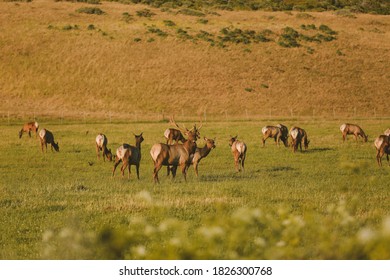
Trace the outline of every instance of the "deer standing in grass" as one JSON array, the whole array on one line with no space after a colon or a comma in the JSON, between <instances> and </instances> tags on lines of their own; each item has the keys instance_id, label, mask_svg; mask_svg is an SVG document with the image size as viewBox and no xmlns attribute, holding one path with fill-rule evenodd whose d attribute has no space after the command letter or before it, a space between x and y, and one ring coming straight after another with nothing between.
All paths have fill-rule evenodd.
<instances>
[{"instance_id":1,"label":"deer standing in grass","mask_svg":"<svg viewBox=\"0 0 390 280\"><path fill-rule=\"evenodd\" d=\"M386 135L381 135L375 139L374 144L376 148L377 152L376 156L377 162L379 166L382 166L382 162L381 160L384 154L386 154L386 156L389 166L390 164L389 160L390 148L390 136Z\"/></svg>"},{"instance_id":2,"label":"deer standing in grass","mask_svg":"<svg viewBox=\"0 0 390 280\"><path fill-rule=\"evenodd\" d=\"M297 127L292 127L290 130L290 135L292 140L291 144L294 154L297 150L299 145L300 149L301 152L302 150L302 142L303 142L305 150L307 150L310 142L308 139L308 137L306 132L304 129Z\"/></svg>"},{"instance_id":3,"label":"deer standing in grass","mask_svg":"<svg viewBox=\"0 0 390 280\"><path fill-rule=\"evenodd\" d=\"M32 130L35 134L36 137L38 134L38 130L39 126L38 122L34 121L36 122L29 122L24 124L22 128L19 132L19 138L21 138L23 134L24 133L28 133L29 137L31 137L31 132Z\"/></svg>"},{"instance_id":4,"label":"deer standing in grass","mask_svg":"<svg viewBox=\"0 0 390 280\"><path fill-rule=\"evenodd\" d=\"M107 146L108 142L107 138L104 134L100 133L101 134L98 134L95 140L96 144L96 150L98 160L100 157L100 152L101 150L104 162L106 157L109 161L112 161L112 154L111 149L108 149Z\"/></svg>"},{"instance_id":5,"label":"deer standing in grass","mask_svg":"<svg viewBox=\"0 0 390 280\"><path fill-rule=\"evenodd\" d=\"M364 132L361 127L355 124L354 124L345 123L340 126L340 131L342 132L343 142L346 140L347 140L347 135L352 134L355 136L356 143L358 140L358 136L362 137L364 142L367 142L368 138L368 137Z\"/></svg>"},{"instance_id":6,"label":"deer standing in grass","mask_svg":"<svg viewBox=\"0 0 390 280\"><path fill-rule=\"evenodd\" d=\"M281 124L279 124L275 126L266 126L262 128L263 139L262 137L263 148L265 145L265 140L269 138L273 138L274 139L276 144L279 146L280 142L280 140L284 143L285 147L288 147L288 131L287 127Z\"/></svg>"},{"instance_id":7,"label":"deer standing in grass","mask_svg":"<svg viewBox=\"0 0 390 280\"><path fill-rule=\"evenodd\" d=\"M183 143L186 141L186 140L181 131L180 130L180 129L169 128L165 130L164 135L164 136L167 140L166 144L173 144L173 142L178 143L179 141ZM177 126L177 125L174 121L172 116L170 119L170 124Z\"/></svg>"},{"instance_id":8,"label":"deer standing in grass","mask_svg":"<svg viewBox=\"0 0 390 280\"><path fill-rule=\"evenodd\" d=\"M181 128L172 120L175 124L187 137L183 144L177 144L171 145L160 143L154 144L150 150L150 154L154 163L153 178L155 183L159 183L158 173L162 166L166 166L172 170L173 179L176 175L176 171L178 166L181 168L183 176L186 182L186 176L188 168L191 163L191 157L195 152L197 147L196 142L199 137L199 131L203 125L197 128L195 124L191 131L185 128Z\"/></svg>"},{"instance_id":9,"label":"deer standing in grass","mask_svg":"<svg viewBox=\"0 0 390 280\"><path fill-rule=\"evenodd\" d=\"M113 177L117 167L122 160L123 163L121 169L122 177L124 177L124 173L127 166L128 170L128 177L130 180L131 169L131 165L135 165L136 167L137 178L139 179L139 169L141 158L141 143L144 141L143 134L142 132L139 136L134 134L135 138L135 146L130 145L125 143L126 144L121 145L116 151L116 157L112 175Z\"/></svg>"},{"instance_id":10,"label":"deer standing in grass","mask_svg":"<svg viewBox=\"0 0 390 280\"><path fill-rule=\"evenodd\" d=\"M233 137L231 137L229 141L229 145L231 148L232 153L234 158L235 166L235 167L238 172L243 171L244 171L244 166L246 157L247 147L245 143L241 141L237 140L237 136Z\"/></svg>"},{"instance_id":11,"label":"deer standing in grass","mask_svg":"<svg viewBox=\"0 0 390 280\"><path fill-rule=\"evenodd\" d=\"M215 148L215 139L211 139L204 137L204 139L206 142L204 147L202 148L197 147L195 152L191 157L191 164L193 164L196 175L198 178L198 168L199 162L209 154L211 150Z\"/></svg>"},{"instance_id":12,"label":"deer standing in grass","mask_svg":"<svg viewBox=\"0 0 390 280\"><path fill-rule=\"evenodd\" d=\"M53 147L55 151L59 152L59 147L58 143L59 142L55 143L53 133L48 130L44 128L40 130L39 135L41 146L42 152L44 152L44 145L46 148L46 153L47 151L47 144L49 144L51 145L51 149L53 152Z\"/></svg>"}]
</instances>

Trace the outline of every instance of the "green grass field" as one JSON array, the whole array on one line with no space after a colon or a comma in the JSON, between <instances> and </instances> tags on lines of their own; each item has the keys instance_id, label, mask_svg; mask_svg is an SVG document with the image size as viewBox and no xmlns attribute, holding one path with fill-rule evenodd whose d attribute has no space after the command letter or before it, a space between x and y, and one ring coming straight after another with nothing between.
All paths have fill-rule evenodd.
<instances>
[{"instance_id":1,"label":"green grass field","mask_svg":"<svg viewBox=\"0 0 390 280\"><path fill-rule=\"evenodd\" d=\"M0 259L386 259L390 258L390 223L389 192L390 170L384 157L384 165L381 169L376 164L373 140L388 127L389 120L363 119L357 121L369 136L369 143L355 142L351 137L343 144L339 127L343 120L280 120L229 122L205 122L201 131L202 137L216 137L216 148L200 163L198 179L191 166L186 184L179 171L174 181L166 177L165 167L159 172L161 184L154 184L152 178L153 165L149 153L152 144L164 141L162 134L169 124L162 122L138 123L108 123L39 121L42 126L52 131L60 147L60 152L41 153L38 139L25 135L19 140L18 134L23 122L14 122L1 126L0 211ZM135 144L133 133L143 132L145 140L142 144L141 178L137 181L133 165L130 180L121 178L118 167L114 178L110 177L114 164L96 158L94 139L99 132L105 133L109 141L108 147L114 150L123 143ZM309 150L293 154L290 148L276 147L272 139L267 140L265 148L261 147L261 127L280 122L288 126L296 125L306 129L310 140ZM229 135L237 135L249 145L245 172L236 173L228 143ZM197 146L205 145L201 138Z\"/></svg>"}]
</instances>

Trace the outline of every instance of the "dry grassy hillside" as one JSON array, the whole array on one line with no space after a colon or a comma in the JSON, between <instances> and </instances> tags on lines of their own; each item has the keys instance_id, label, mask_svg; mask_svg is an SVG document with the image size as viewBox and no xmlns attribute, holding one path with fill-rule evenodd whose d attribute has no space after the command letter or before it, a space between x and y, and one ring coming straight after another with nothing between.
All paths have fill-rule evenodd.
<instances>
[{"instance_id":1,"label":"dry grassy hillside","mask_svg":"<svg viewBox=\"0 0 390 280\"><path fill-rule=\"evenodd\" d=\"M0 114L26 118L32 116L97 117L130 118L145 119L159 114L197 117L206 113L208 117L274 116L309 115L319 115L330 116L347 114L389 116L388 102L390 94L390 17L364 14L340 16L333 12L320 13L278 12L236 12L220 11L208 13L203 17L180 14L175 10L163 11L144 6L104 2L100 5L90 5L82 3L58 2L51 0L35 0L29 3L17 2L0 2L0 89L2 100L0 104ZM300 47L282 47L277 43L285 27L290 27L299 33L308 36L319 34L320 25L325 25L337 33L332 41L311 42L299 39ZM223 43L218 38L223 28L246 30L265 31L270 42L252 42L248 44L227 42ZM105 11L103 15L81 13L76 10L84 7L95 7ZM150 17L137 16L137 12L148 9L155 14ZM215 43L213 47L207 40L211 38ZM301 26L314 26L314 29L306 29Z\"/></svg>"}]
</instances>

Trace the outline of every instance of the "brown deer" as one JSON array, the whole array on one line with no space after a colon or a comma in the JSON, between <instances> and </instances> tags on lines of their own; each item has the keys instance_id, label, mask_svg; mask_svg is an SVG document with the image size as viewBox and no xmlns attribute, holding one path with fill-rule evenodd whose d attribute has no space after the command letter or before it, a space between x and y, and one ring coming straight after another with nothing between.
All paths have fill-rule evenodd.
<instances>
[{"instance_id":1,"label":"brown deer","mask_svg":"<svg viewBox=\"0 0 390 280\"><path fill-rule=\"evenodd\" d=\"M117 167L122 160L123 163L121 169L122 177L124 177L124 172L127 166L128 170L128 177L130 180L131 169L131 165L135 165L136 167L137 178L139 179L139 169L141 158L141 144L144 140L142 132L139 136L134 134L135 138L135 141L136 145L134 146L128 144L124 144L119 147L116 151L116 157L112 175L113 177Z\"/></svg>"},{"instance_id":2,"label":"brown deer","mask_svg":"<svg viewBox=\"0 0 390 280\"><path fill-rule=\"evenodd\" d=\"M29 122L24 124L22 128L19 132L19 138L21 138L23 134L24 133L28 133L28 134L31 138L31 131L33 131L37 137L38 131L39 126L38 122L34 121L36 122Z\"/></svg>"},{"instance_id":3,"label":"brown deer","mask_svg":"<svg viewBox=\"0 0 390 280\"><path fill-rule=\"evenodd\" d=\"M300 149L301 152L302 150L302 142L304 143L304 147L306 151L310 142L308 139L308 137L306 132L304 129L297 127L292 127L290 130L290 135L292 140L291 144L294 154L297 150L299 145Z\"/></svg>"},{"instance_id":4,"label":"brown deer","mask_svg":"<svg viewBox=\"0 0 390 280\"><path fill-rule=\"evenodd\" d=\"M203 125L197 128L195 124L191 130L180 128L175 122L175 124L187 137L183 144L178 144L171 145L160 143L154 144L150 150L150 154L154 163L153 179L155 183L159 183L158 173L162 166L166 166L172 170L173 179L176 175L176 171L178 166L181 168L183 176L186 182L186 176L188 168L191 163L191 157L195 152L197 147L196 142L200 134L199 131Z\"/></svg>"},{"instance_id":5,"label":"brown deer","mask_svg":"<svg viewBox=\"0 0 390 280\"><path fill-rule=\"evenodd\" d=\"M202 148L197 147L195 152L191 157L191 164L193 164L196 175L198 178L198 168L199 162L209 154L211 150L215 148L215 139L211 139L204 137L204 139L206 142L204 147Z\"/></svg>"},{"instance_id":6,"label":"brown deer","mask_svg":"<svg viewBox=\"0 0 390 280\"><path fill-rule=\"evenodd\" d=\"M379 166L382 166L382 162L381 160L384 154L386 154L386 156L389 166L390 164L389 160L390 148L390 136L386 135L381 135L375 139L374 144L376 148L377 152L376 156L377 162Z\"/></svg>"},{"instance_id":7,"label":"brown deer","mask_svg":"<svg viewBox=\"0 0 390 280\"><path fill-rule=\"evenodd\" d=\"M364 142L366 142L368 141L368 137L364 132L361 127L355 124L354 124L345 123L340 126L340 131L342 132L343 142L346 140L347 140L347 135L349 134L353 134L355 137L356 143L358 140L358 136L362 137Z\"/></svg>"},{"instance_id":8,"label":"brown deer","mask_svg":"<svg viewBox=\"0 0 390 280\"><path fill-rule=\"evenodd\" d=\"M108 142L107 138L104 134L100 133L101 134L98 134L95 140L96 144L96 151L98 159L100 158L100 152L101 150L104 162L106 157L109 161L112 161L112 154L111 149L108 149L107 146Z\"/></svg>"},{"instance_id":9,"label":"brown deer","mask_svg":"<svg viewBox=\"0 0 390 280\"><path fill-rule=\"evenodd\" d=\"M280 142L280 140L284 143L285 147L288 147L288 131L287 127L281 124L279 124L275 126L266 126L262 128L263 139L262 137L263 148L265 145L265 140L269 138L274 138L276 144L279 146Z\"/></svg>"},{"instance_id":10,"label":"brown deer","mask_svg":"<svg viewBox=\"0 0 390 280\"><path fill-rule=\"evenodd\" d=\"M244 171L244 166L246 157L247 147L245 143L241 141L237 140L237 136L233 137L231 137L229 141L229 145L231 148L232 153L234 158L235 166L235 167L238 172L243 171Z\"/></svg>"},{"instance_id":11,"label":"brown deer","mask_svg":"<svg viewBox=\"0 0 390 280\"><path fill-rule=\"evenodd\" d=\"M42 152L44 152L44 145L46 148L46 153L47 151L47 144L51 144L51 149L53 152L53 147L55 151L59 152L59 147L58 143L59 142L55 143L54 138L54 136L52 132L44 128L40 130L39 135L41 146Z\"/></svg>"}]
</instances>

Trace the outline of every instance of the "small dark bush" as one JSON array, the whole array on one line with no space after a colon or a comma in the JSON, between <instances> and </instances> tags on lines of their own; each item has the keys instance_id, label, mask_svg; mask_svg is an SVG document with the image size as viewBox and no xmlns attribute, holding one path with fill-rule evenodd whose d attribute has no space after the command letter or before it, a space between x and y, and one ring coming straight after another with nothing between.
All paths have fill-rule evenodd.
<instances>
[{"instance_id":1,"label":"small dark bush","mask_svg":"<svg viewBox=\"0 0 390 280\"><path fill-rule=\"evenodd\" d=\"M170 20L165 20L163 21L166 26L176 26L176 23Z\"/></svg>"},{"instance_id":2,"label":"small dark bush","mask_svg":"<svg viewBox=\"0 0 390 280\"><path fill-rule=\"evenodd\" d=\"M319 30L323 32L324 33L331 35L336 35L337 33L338 32L334 31L326 25L320 25Z\"/></svg>"},{"instance_id":3,"label":"small dark bush","mask_svg":"<svg viewBox=\"0 0 390 280\"><path fill-rule=\"evenodd\" d=\"M180 9L178 12L178 13L191 16L203 17L206 15L203 12L187 8L183 8L185 9Z\"/></svg>"},{"instance_id":4,"label":"small dark bush","mask_svg":"<svg viewBox=\"0 0 390 280\"><path fill-rule=\"evenodd\" d=\"M124 12L122 15L122 20L126 22L131 22L129 21L133 20L133 16L128 13L129 12Z\"/></svg>"},{"instance_id":5,"label":"small dark bush","mask_svg":"<svg viewBox=\"0 0 390 280\"><path fill-rule=\"evenodd\" d=\"M145 17L149 18L155 15L156 14L152 12L152 11L148 9L144 9L142 10L136 11L137 16L141 17Z\"/></svg>"},{"instance_id":6,"label":"small dark bush","mask_svg":"<svg viewBox=\"0 0 390 280\"><path fill-rule=\"evenodd\" d=\"M87 29L90 30L95 30L95 26L93 24L89 24L91 25L88 25Z\"/></svg>"},{"instance_id":7,"label":"small dark bush","mask_svg":"<svg viewBox=\"0 0 390 280\"><path fill-rule=\"evenodd\" d=\"M200 18L202 19L200 19L196 22L203 24L207 24L208 22L208 20L206 19Z\"/></svg>"},{"instance_id":8,"label":"small dark bush","mask_svg":"<svg viewBox=\"0 0 390 280\"><path fill-rule=\"evenodd\" d=\"M136 42L140 42L141 40L141 38L134 38L133 41Z\"/></svg>"},{"instance_id":9,"label":"small dark bush","mask_svg":"<svg viewBox=\"0 0 390 280\"><path fill-rule=\"evenodd\" d=\"M151 33L153 33L159 36L164 37L168 36L168 33L165 32L160 29L155 27L156 26L149 26L148 28L148 32Z\"/></svg>"},{"instance_id":10,"label":"small dark bush","mask_svg":"<svg viewBox=\"0 0 390 280\"><path fill-rule=\"evenodd\" d=\"M104 14L106 13L99 8L95 7L84 7L82 8L81 8L77 10L76 11L76 12L81 13L91 14L100 15Z\"/></svg>"}]
</instances>

